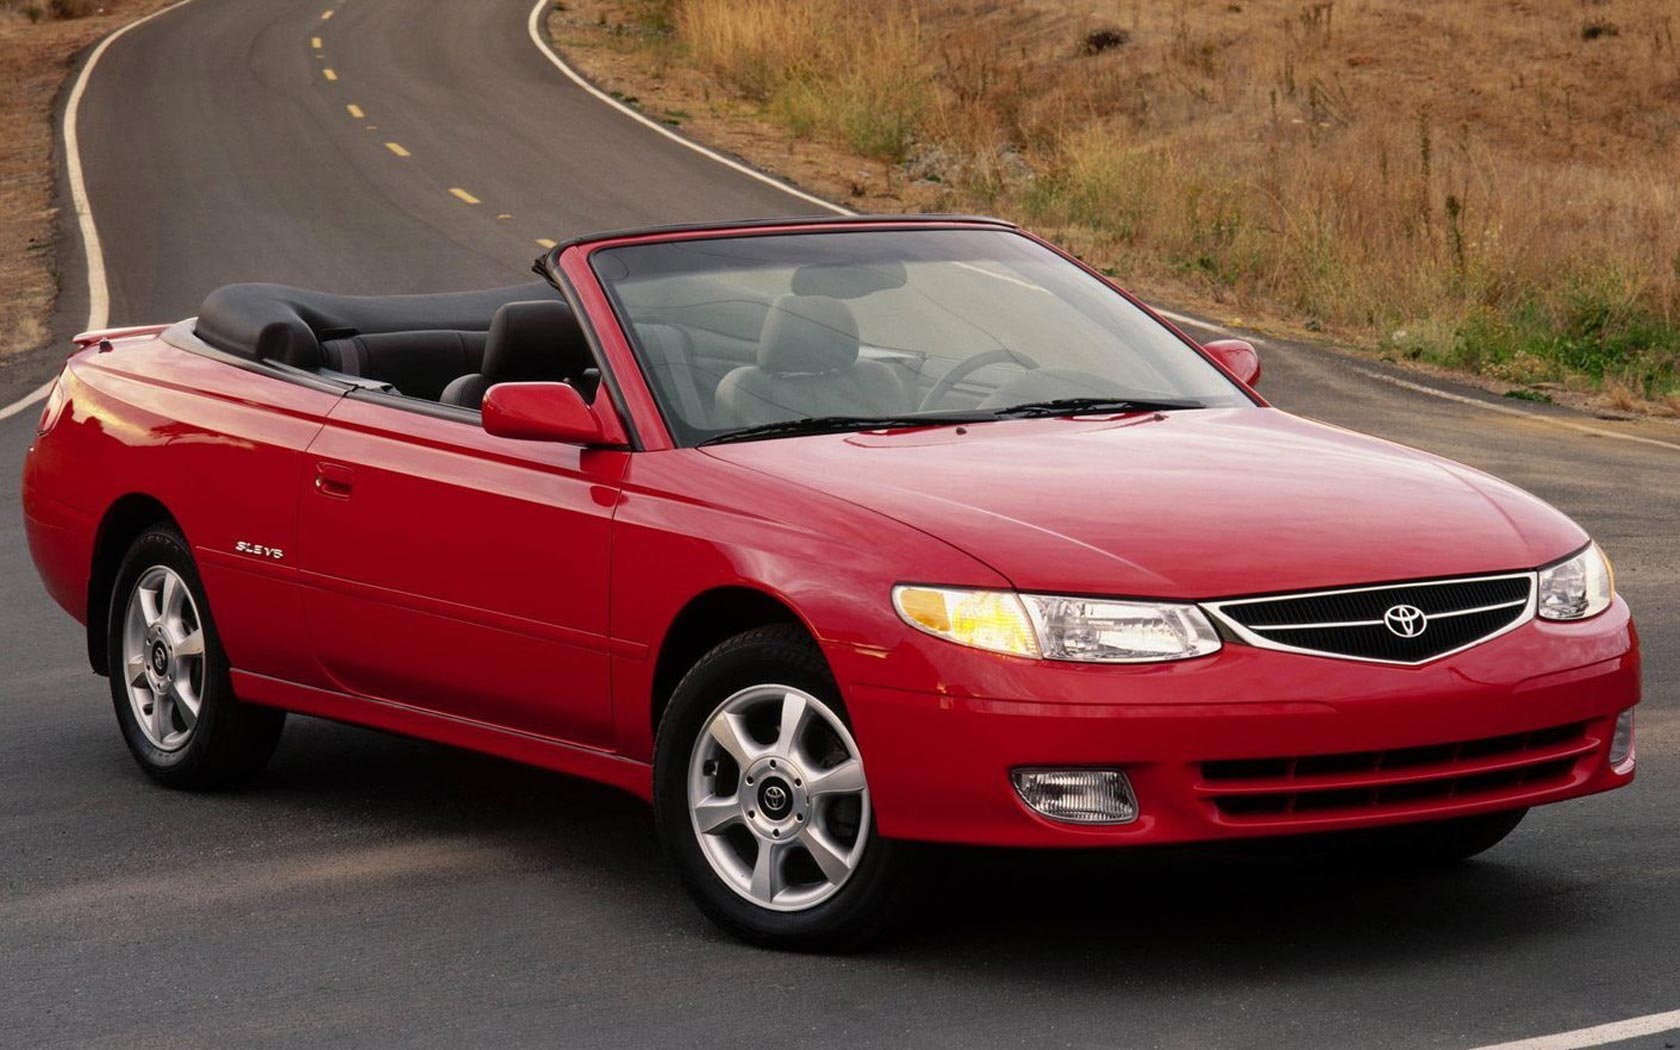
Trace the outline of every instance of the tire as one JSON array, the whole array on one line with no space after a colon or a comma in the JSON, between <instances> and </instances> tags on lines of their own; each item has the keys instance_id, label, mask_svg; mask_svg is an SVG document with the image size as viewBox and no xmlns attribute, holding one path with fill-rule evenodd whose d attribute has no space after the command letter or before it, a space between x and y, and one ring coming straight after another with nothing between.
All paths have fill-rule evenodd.
<instances>
[{"instance_id":1,"label":"tire","mask_svg":"<svg viewBox=\"0 0 1680 1050\"><path fill-rule=\"evenodd\" d=\"M1333 844L1339 857L1357 862L1414 869L1450 866L1465 861L1494 847L1514 831L1527 813L1526 808L1479 815L1346 833Z\"/></svg>"},{"instance_id":2,"label":"tire","mask_svg":"<svg viewBox=\"0 0 1680 1050\"><path fill-rule=\"evenodd\" d=\"M233 695L227 663L189 546L173 526L155 525L139 535L125 556L115 581L107 623L108 671L114 708L124 741L141 769L159 784L178 789L207 789L229 786L248 780L265 766L279 739L286 715L283 711L243 704Z\"/></svg>"},{"instance_id":3,"label":"tire","mask_svg":"<svg viewBox=\"0 0 1680 1050\"><path fill-rule=\"evenodd\" d=\"M797 626L770 626L747 631L718 645L695 663L677 686L658 726L654 767L654 808L659 835L685 886L704 914L730 934L758 946L799 951L844 951L862 946L885 929L908 887L899 846L876 833L862 765L837 686L816 644Z\"/></svg>"}]
</instances>

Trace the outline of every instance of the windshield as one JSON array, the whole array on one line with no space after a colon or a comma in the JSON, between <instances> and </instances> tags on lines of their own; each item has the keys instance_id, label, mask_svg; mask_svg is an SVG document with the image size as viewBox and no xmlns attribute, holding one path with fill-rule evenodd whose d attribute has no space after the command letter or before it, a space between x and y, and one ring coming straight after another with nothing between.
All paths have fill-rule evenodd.
<instances>
[{"instance_id":1,"label":"windshield","mask_svg":"<svg viewBox=\"0 0 1680 1050\"><path fill-rule=\"evenodd\" d=\"M675 437L681 444L838 429L1009 418L1018 415L1250 405L1251 401L1220 371L1104 282L1022 235L998 229L912 229L741 236L629 246L596 251L590 258L629 334Z\"/></svg>"}]
</instances>

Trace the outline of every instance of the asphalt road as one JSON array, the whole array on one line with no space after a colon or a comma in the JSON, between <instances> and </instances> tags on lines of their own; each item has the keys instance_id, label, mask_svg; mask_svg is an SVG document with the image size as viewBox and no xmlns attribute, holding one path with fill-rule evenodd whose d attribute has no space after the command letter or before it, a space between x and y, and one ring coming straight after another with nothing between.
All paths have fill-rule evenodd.
<instances>
[{"instance_id":1,"label":"asphalt road","mask_svg":"<svg viewBox=\"0 0 1680 1050\"><path fill-rule=\"evenodd\" d=\"M1404 389L1331 352L1267 342L1263 388L1280 406L1460 458L1530 488L1575 515L1610 551L1643 633L1647 660L1638 782L1628 791L1540 810L1499 850L1452 873L1420 879L1326 869L1285 855L1241 856L1203 851L1074 857L946 851L933 855L920 906L898 939L863 957L818 958L759 953L724 940L697 916L660 860L646 809L607 789L430 745L294 717L269 773L249 792L195 797L154 789L133 766L115 731L104 682L87 672L79 630L42 593L24 548L15 486L0 487L0 1016L0 1045L776 1045L1473 1046L1680 1008L1680 836L1676 836L1680 730L1680 439L1671 431L1540 410L1522 416ZM323 0L197 0L133 31L109 49L89 83L81 114L81 155L109 266L113 324L189 315L209 288L255 278L359 292L439 290L520 281L540 239L638 223L809 212L806 206L642 129L565 81L526 38L527 0L440 4L345 0L323 21ZM0 422L0 470L16 478L34 411ZM73 278L59 327L80 323ZM11 369L0 381L24 385L39 363Z\"/></svg>"}]
</instances>

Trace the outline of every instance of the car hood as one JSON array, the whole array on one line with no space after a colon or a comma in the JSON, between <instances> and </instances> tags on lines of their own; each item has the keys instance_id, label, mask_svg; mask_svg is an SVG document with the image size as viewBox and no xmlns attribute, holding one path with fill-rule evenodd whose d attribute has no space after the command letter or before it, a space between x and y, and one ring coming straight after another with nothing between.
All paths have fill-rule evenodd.
<instances>
[{"instance_id":1,"label":"car hood","mask_svg":"<svg viewBox=\"0 0 1680 1050\"><path fill-rule=\"evenodd\" d=\"M819 435L708 446L707 453L847 500L943 539L991 566L1023 590L1147 597L1207 598L1531 568L1565 556L1585 543L1587 535L1564 515L1520 489L1446 459L1270 409L1257 407L1127 415L1113 418L1050 418L890 432Z\"/></svg>"}]
</instances>

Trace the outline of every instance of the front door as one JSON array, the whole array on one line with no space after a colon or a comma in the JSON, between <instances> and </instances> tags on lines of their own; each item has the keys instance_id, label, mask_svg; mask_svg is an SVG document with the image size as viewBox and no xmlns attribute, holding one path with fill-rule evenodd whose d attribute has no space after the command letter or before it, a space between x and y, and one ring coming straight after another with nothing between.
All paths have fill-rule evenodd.
<instances>
[{"instance_id":1,"label":"front door","mask_svg":"<svg viewBox=\"0 0 1680 1050\"><path fill-rule=\"evenodd\" d=\"M488 436L474 418L404 408L398 398L352 394L336 407L308 451L297 560L304 579L304 609L320 670L342 692L580 744L607 747L612 741L607 639L609 538L627 453Z\"/></svg>"}]
</instances>

